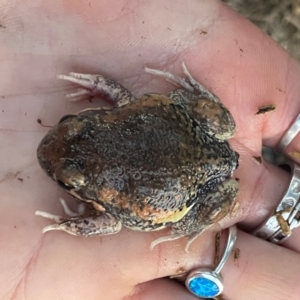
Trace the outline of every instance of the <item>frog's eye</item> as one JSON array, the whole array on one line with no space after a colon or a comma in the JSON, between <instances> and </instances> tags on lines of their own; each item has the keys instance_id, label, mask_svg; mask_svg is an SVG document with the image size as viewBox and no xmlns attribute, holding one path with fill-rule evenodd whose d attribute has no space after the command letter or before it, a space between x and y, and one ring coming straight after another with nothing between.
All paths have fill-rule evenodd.
<instances>
[{"instance_id":1,"label":"frog's eye","mask_svg":"<svg viewBox=\"0 0 300 300\"><path fill-rule=\"evenodd\" d=\"M71 190L72 187L67 185L63 182L60 180L56 180L57 184L63 188L69 190Z\"/></svg>"},{"instance_id":2,"label":"frog's eye","mask_svg":"<svg viewBox=\"0 0 300 300\"><path fill-rule=\"evenodd\" d=\"M62 117L59 121L59 123L60 123L71 117L75 117L75 115L66 115Z\"/></svg>"}]
</instances>

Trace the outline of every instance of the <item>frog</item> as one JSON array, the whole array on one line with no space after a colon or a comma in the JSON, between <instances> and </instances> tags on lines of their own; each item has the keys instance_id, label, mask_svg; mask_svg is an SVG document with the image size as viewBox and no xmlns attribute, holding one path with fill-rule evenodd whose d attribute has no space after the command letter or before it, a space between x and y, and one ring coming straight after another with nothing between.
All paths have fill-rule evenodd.
<instances>
[{"instance_id":1,"label":"frog","mask_svg":"<svg viewBox=\"0 0 300 300\"><path fill-rule=\"evenodd\" d=\"M232 177L238 166L239 154L233 150L228 141L235 134L236 128L235 122L230 112L222 103L218 97L193 78L184 63L182 63L183 78L172 73L146 67L145 72L153 76L160 76L178 87L172 90L166 95L158 93L147 93L138 98L116 81L100 75L73 73L66 75L58 75L58 78L81 86L77 91L66 95L69 99L77 101L85 97L99 96L114 103L112 107L102 107L84 110L75 115L65 115L43 138L37 149L38 162L44 171L67 192L80 201L77 212L73 212L64 200L60 199L66 216L53 215L44 211L36 211L37 215L53 220L54 224L46 226L42 231L59 230L77 236L89 237L116 234L124 227L136 231L150 232L168 228L168 233L154 240L150 245L151 249L160 243L188 237L185 248L187 252L190 245L201 233L218 223L228 215L235 204L239 188L238 180Z\"/></svg>"}]
</instances>

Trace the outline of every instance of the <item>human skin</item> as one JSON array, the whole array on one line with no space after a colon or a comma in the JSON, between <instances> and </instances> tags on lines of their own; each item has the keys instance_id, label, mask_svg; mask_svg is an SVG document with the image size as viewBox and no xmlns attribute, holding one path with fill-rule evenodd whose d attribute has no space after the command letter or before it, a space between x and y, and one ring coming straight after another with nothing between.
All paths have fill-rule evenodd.
<instances>
[{"instance_id":1,"label":"human skin","mask_svg":"<svg viewBox=\"0 0 300 300\"><path fill-rule=\"evenodd\" d=\"M149 233L135 232L125 228L115 235L93 238L79 238L60 232L50 232L43 235L41 229L52 222L34 215L37 209L60 215L62 211L58 198L62 195L74 208L77 204L40 169L36 157L37 145L49 129L38 123L38 118L45 126L52 126L65 114L75 113L87 107L98 107L101 103L96 99L91 103L85 100L75 103L66 102L63 94L77 89L74 85L56 80L56 74L66 74L70 71L99 74L115 79L138 96L147 92L166 93L175 88L170 84L144 72L144 66L170 71L178 75L182 74L181 61L185 62L191 74L219 97L230 110L236 122L237 133L230 143L240 155L240 165L234 176L239 178L240 190L238 198L239 207L236 213L227 218L215 229L225 228L236 222L244 231L250 231L267 218L282 197L290 179L289 174L264 161L260 164L252 158L261 156L261 143L274 148L299 112L300 66L279 46L253 25L220 2L212 0L102 1L8 1L0 0L0 116L1 163L0 196L0 299L107 299L112 300L195 299L184 286L168 277L181 271L211 265L214 257L214 231L207 231L191 245L189 253L184 252L185 239L160 244L151 251L149 247L153 240L166 234L167 230ZM235 247L241 250L237 261L231 256L222 270L224 281L224 299L241 299L299 299L300 229L295 229L291 237L281 246L272 244L239 230ZM275 111L256 116L259 107L274 103ZM289 149L296 150L297 138ZM226 239L225 232L222 239L222 250Z\"/></svg>"}]
</instances>

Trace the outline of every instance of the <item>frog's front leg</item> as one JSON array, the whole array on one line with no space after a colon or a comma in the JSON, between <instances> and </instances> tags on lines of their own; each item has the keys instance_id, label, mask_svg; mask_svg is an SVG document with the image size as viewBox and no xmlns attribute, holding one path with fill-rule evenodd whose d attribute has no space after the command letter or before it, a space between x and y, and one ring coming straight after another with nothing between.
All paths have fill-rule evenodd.
<instances>
[{"instance_id":1,"label":"frog's front leg","mask_svg":"<svg viewBox=\"0 0 300 300\"><path fill-rule=\"evenodd\" d=\"M145 68L145 72L162 77L168 81L183 88L173 91L167 95L175 101L175 102L186 107L191 116L201 125L201 129L211 136L212 136L220 140L226 140L232 137L235 132L235 123L231 114L225 106L221 102L218 97L212 93L201 84L194 79L188 71L184 63L182 65L185 77L183 78L177 76L171 73L153 69Z\"/></svg>"},{"instance_id":2,"label":"frog's front leg","mask_svg":"<svg viewBox=\"0 0 300 300\"><path fill-rule=\"evenodd\" d=\"M66 97L73 101L77 101L84 96L94 96L99 95L110 101L114 102L118 106L122 106L127 104L136 100L136 98L128 90L118 83L113 80L104 78L102 75L95 75L76 73L70 72L69 76L63 75L58 75L57 78L72 82L84 87L77 90L77 92L66 94Z\"/></svg>"},{"instance_id":3,"label":"frog's front leg","mask_svg":"<svg viewBox=\"0 0 300 300\"><path fill-rule=\"evenodd\" d=\"M79 204L78 209L78 213L72 212L63 199L59 199L62 205L65 213L68 217L67 219L60 216L53 215L49 213L42 211L36 211L35 214L52 220L58 223L50 225L43 228L43 233L53 230L59 230L64 231L72 235L79 236L85 236L85 237L102 235L115 234L121 230L122 224L111 215L107 213L102 212L98 212L93 215L85 217L83 216L84 210L84 206Z\"/></svg>"}]
</instances>

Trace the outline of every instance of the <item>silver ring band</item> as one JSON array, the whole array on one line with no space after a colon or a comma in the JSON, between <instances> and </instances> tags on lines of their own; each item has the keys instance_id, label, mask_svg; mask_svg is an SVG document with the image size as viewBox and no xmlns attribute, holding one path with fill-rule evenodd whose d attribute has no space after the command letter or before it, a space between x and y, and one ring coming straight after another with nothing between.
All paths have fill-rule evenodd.
<instances>
[{"instance_id":1,"label":"silver ring band","mask_svg":"<svg viewBox=\"0 0 300 300\"><path fill-rule=\"evenodd\" d=\"M292 230L300 225L300 201L299 203L300 195L300 166L296 164L293 164L293 174L289 185L282 199L275 210L264 223L254 230L252 234L260 238L270 241L270 242L278 244L282 242L290 236L292 232Z\"/></svg>"},{"instance_id":2,"label":"silver ring band","mask_svg":"<svg viewBox=\"0 0 300 300\"><path fill-rule=\"evenodd\" d=\"M292 230L300 225L300 166L287 158L285 163L292 168L292 177L289 185L282 199L279 203L275 210L264 223L257 228L252 233L256 236L276 244L282 243L285 240L292 234ZM279 143L278 148L281 152L285 152L285 150L291 142L300 131L300 113L297 118L286 132ZM275 165L276 163L277 159L275 159Z\"/></svg>"},{"instance_id":3,"label":"silver ring band","mask_svg":"<svg viewBox=\"0 0 300 300\"><path fill-rule=\"evenodd\" d=\"M236 241L237 235L237 227L234 225L229 228L228 240L223 256L215 269L205 268L198 268L194 270L189 273L186 279L185 284L188 290L193 294L199 297L206 298L216 297L222 293L223 289L223 281L222 277L220 273L230 254L233 248Z\"/></svg>"},{"instance_id":4,"label":"silver ring band","mask_svg":"<svg viewBox=\"0 0 300 300\"><path fill-rule=\"evenodd\" d=\"M291 142L300 131L300 113L297 118L286 132L282 138L278 146L278 150L282 152L284 152L284 151Z\"/></svg>"}]
</instances>

